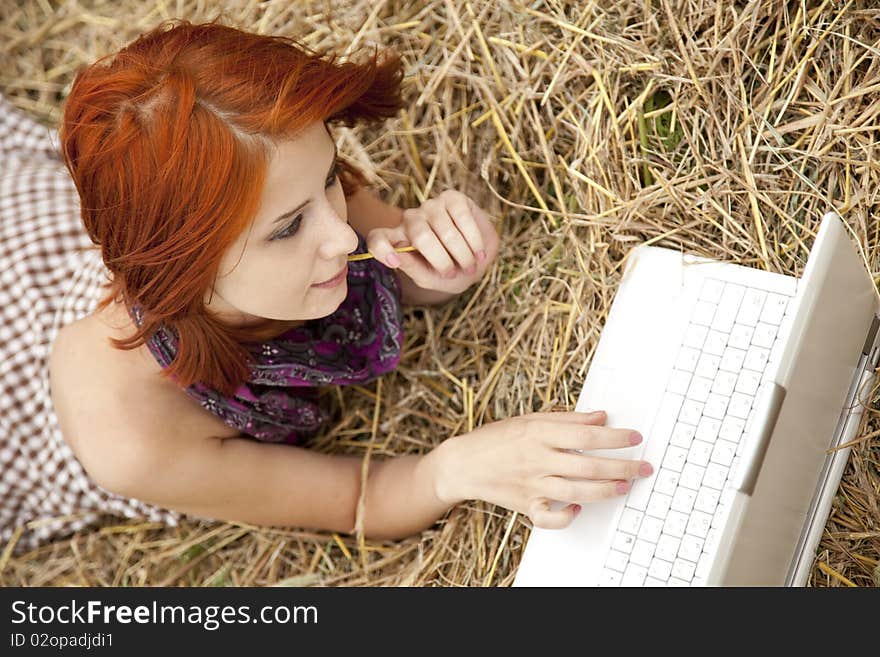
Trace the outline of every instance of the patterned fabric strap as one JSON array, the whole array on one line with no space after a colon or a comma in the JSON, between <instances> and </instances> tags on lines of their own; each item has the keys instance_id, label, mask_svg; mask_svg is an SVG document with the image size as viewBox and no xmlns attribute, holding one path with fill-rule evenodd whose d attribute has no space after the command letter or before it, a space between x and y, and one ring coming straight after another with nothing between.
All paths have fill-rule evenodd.
<instances>
[{"instance_id":1,"label":"patterned fabric strap","mask_svg":"<svg viewBox=\"0 0 880 657\"><path fill-rule=\"evenodd\" d=\"M261 441L297 444L325 428L329 419L325 410L318 405L318 385L366 383L394 369L400 360L403 341L401 291L394 272L375 258L349 262L347 278L348 292L346 298L335 312L326 317L313 319L270 340L244 345L252 356L249 379L229 398L199 381L185 388L185 392L230 426ZM165 369L175 358L179 336L174 328L161 325L146 343L159 364ZM129 311L137 326L141 325L143 309L136 303ZM367 253L365 237L358 234L357 253Z\"/></svg>"}]
</instances>

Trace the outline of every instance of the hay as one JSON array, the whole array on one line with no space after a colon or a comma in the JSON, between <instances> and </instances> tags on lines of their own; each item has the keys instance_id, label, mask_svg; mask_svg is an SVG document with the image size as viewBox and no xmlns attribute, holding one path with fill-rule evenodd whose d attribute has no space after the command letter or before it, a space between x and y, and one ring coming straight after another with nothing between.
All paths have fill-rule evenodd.
<instances>
[{"instance_id":1,"label":"hay","mask_svg":"<svg viewBox=\"0 0 880 657\"><path fill-rule=\"evenodd\" d=\"M432 1L269 3L261 14L253 2L223 2L228 23L259 32L298 35L315 47L334 46L344 53L369 42L396 48L407 60L409 109L381 128L340 130L341 146L364 166L387 201L409 208L451 186L469 195L497 220L503 244L497 260L482 282L446 306L406 309L406 345L399 369L373 385L341 388L336 395L345 419L313 448L378 456L425 451L450 436L501 418L550 409L573 409L619 277L625 252L639 243L651 243L800 277L821 216L833 206L863 246L867 266L877 277L880 224L875 218L879 173L875 157L880 115L880 11L867 2L628 0L613 3ZM398 542L359 542L353 536L259 528L236 523L184 524L176 529L109 517L105 527L15 558L2 554L0 578L5 585L510 585L531 525L526 517L480 501L460 504L422 535ZM26 2L0 3L0 88L17 106L53 126L76 67L121 46L162 19L180 15L194 21L213 19L215 11L201 2ZM880 585L880 451L875 388L814 562L811 586Z\"/></svg>"}]
</instances>

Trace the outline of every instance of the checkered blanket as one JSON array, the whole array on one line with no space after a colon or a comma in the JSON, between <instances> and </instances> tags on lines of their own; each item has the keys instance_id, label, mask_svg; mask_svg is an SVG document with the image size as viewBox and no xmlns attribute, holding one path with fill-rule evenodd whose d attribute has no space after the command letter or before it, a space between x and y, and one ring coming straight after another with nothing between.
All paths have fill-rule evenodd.
<instances>
[{"instance_id":1,"label":"checkered blanket","mask_svg":"<svg viewBox=\"0 0 880 657\"><path fill-rule=\"evenodd\" d=\"M21 527L14 555L101 522L101 514L134 517L176 525L182 514L110 493L93 482L61 435L49 393L48 360L51 345L60 328L91 313L102 295L107 275L98 249L92 244L79 218L79 196L60 155L57 133L30 118L0 94L0 474L0 552Z\"/></svg>"}]
</instances>

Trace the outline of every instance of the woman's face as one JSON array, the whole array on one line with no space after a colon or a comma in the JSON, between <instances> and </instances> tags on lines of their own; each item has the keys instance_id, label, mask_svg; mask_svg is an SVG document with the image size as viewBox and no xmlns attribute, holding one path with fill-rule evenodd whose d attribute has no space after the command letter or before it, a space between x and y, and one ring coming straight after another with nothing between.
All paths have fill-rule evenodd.
<instances>
[{"instance_id":1,"label":"woman's face","mask_svg":"<svg viewBox=\"0 0 880 657\"><path fill-rule=\"evenodd\" d=\"M260 206L254 221L225 254L216 279L212 297L210 288L204 295L206 306L229 325L245 326L266 318L291 321L291 326L332 314L347 296L347 282L344 275L341 284L328 288L313 287L338 274L347 264L347 255L358 247L357 235L347 222L347 207L341 184L336 174L335 144L322 121L316 121L293 140L281 142L269 164Z\"/></svg>"}]
</instances>

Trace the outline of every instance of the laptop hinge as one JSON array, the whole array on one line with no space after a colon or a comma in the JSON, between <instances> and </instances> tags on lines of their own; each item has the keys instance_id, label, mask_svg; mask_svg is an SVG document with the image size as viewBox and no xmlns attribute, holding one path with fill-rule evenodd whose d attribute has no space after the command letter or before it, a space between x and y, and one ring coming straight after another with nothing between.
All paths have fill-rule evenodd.
<instances>
[{"instance_id":1,"label":"laptop hinge","mask_svg":"<svg viewBox=\"0 0 880 657\"><path fill-rule=\"evenodd\" d=\"M874 344L877 333L880 326L880 316L875 315L873 319L870 327L861 353L869 357L871 354L871 350ZM876 366L876 362L871 364Z\"/></svg>"}]
</instances>

